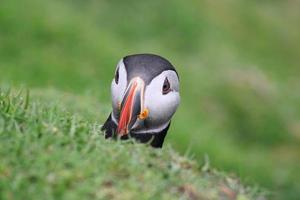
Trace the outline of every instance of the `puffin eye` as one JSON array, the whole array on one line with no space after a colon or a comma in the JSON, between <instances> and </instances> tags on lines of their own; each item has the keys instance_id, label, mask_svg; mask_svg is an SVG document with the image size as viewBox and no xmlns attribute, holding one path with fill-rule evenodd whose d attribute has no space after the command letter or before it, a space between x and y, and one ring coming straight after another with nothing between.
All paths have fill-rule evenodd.
<instances>
[{"instance_id":1,"label":"puffin eye","mask_svg":"<svg viewBox=\"0 0 300 200\"><path fill-rule=\"evenodd\" d=\"M168 78L165 78L164 85L163 83L162 91L163 95L164 95L168 94L171 90L170 86L170 82L169 82Z\"/></svg>"},{"instance_id":2,"label":"puffin eye","mask_svg":"<svg viewBox=\"0 0 300 200\"><path fill-rule=\"evenodd\" d=\"M115 75L115 83L118 84L119 80L119 68L118 68Z\"/></svg>"}]
</instances>

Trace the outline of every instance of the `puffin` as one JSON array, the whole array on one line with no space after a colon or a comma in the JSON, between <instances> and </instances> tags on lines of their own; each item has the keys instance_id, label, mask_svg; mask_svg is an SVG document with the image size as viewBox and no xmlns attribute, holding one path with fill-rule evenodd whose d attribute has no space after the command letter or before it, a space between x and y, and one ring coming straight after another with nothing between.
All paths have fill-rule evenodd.
<instances>
[{"instance_id":1,"label":"puffin","mask_svg":"<svg viewBox=\"0 0 300 200\"><path fill-rule=\"evenodd\" d=\"M141 143L146 143L155 148L162 148L165 138L171 123L171 119L176 111L180 103L179 82L179 76L174 66L166 59L158 55L150 54L136 54L126 56L121 59L117 65L111 85L112 111L103 125L101 129L104 134L106 139L112 138L124 140L132 138Z\"/></svg>"}]
</instances>

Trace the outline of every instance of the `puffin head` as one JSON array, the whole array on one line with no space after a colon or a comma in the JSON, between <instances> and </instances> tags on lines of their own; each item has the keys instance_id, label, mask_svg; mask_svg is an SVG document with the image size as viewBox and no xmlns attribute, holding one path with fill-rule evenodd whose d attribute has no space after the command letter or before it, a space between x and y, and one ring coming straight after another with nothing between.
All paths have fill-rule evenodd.
<instances>
[{"instance_id":1,"label":"puffin head","mask_svg":"<svg viewBox=\"0 0 300 200\"><path fill-rule=\"evenodd\" d=\"M179 85L179 80L177 72L171 63L167 60L157 55L149 54L128 55L120 60L116 68L114 77L111 84L112 104L113 110L111 115L111 119L116 125L115 134L121 137L128 136L139 138L143 141L143 137L150 135L156 135L165 132L164 135L165 135L169 127L171 119L175 112L180 102Z\"/></svg>"}]
</instances>

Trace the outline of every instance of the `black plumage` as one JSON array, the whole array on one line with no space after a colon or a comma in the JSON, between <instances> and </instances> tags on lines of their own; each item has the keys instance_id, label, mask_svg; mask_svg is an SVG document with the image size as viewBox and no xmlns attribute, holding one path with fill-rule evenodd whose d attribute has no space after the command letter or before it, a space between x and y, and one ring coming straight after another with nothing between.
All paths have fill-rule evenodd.
<instances>
[{"instance_id":1,"label":"black plumage","mask_svg":"<svg viewBox=\"0 0 300 200\"><path fill-rule=\"evenodd\" d=\"M151 54L137 54L135 55L130 55L123 58L123 61L125 65L127 73L129 76L127 78L128 82L130 80L137 75L141 77L144 81L147 86L151 81L151 80L164 71L169 70L175 71L178 77L178 74L176 70L172 64L169 61L162 57L157 55Z\"/></svg>"},{"instance_id":2,"label":"black plumage","mask_svg":"<svg viewBox=\"0 0 300 200\"><path fill-rule=\"evenodd\" d=\"M164 140L170 126L170 122L167 127L160 132L158 133L144 133L146 134L138 133L140 134L130 132L129 135L123 136L119 139L125 140L131 138L129 137L133 138L142 143L149 143L152 147L156 148L160 148L163 146ZM117 131L117 126L111 118L111 113L108 118L102 127L101 130L102 131L105 133L105 137L106 139L111 138L117 138L116 129Z\"/></svg>"}]
</instances>

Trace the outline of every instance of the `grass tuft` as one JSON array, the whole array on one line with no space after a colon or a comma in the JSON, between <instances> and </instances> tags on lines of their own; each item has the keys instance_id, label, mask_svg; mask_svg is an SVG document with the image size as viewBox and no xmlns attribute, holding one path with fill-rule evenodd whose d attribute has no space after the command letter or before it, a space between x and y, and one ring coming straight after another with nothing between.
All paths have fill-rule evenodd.
<instances>
[{"instance_id":1,"label":"grass tuft","mask_svg":"<svg viewBox=\"0 0 300 200\"><path fill-rule=\"evenodd\" d=\"M124 141L117 141L105 140L100 130L100 124L86 119L78 114L73 114L45 101L40 100L36 101L29 97L29 91L23 92L16 92L8 90L0 90L0 199L7 199L176 199L180 198L185 199L264 199L264 195L255 188L244 186L238 179L217 171L211 167L207 155L205 159L205 164L202 166L187 156L181 156L169 146L161 150L153 149L145 145L136 143L132 140Z\"/></svg>"}]
</instances>

